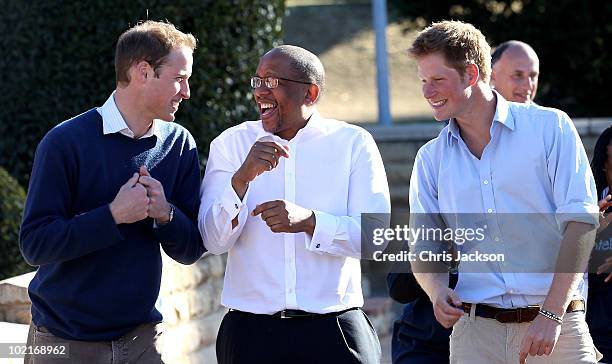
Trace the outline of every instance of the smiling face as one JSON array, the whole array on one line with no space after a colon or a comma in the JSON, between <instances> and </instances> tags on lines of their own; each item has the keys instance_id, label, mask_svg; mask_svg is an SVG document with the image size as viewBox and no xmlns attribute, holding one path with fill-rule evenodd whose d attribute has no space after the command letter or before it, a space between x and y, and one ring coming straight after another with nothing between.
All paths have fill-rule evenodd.
<instances>
[{"instance_id":1,"label":"smiling face","mask_svg":"<svg viewBox=\"0 0 612 364\"><path fill-rule=\"evenodd\" d=\"M467 75L460 76L456 69L450 67L446 64L443 56L439 53L431 53L426 55L416 58L418 75L422 83L422 93L432 109L434 118L439 121L447 120L451 118L461 118L467 108L468 97L469 95Z\"/></svg>"},{"instance_id":2,"label":"smiling face","mask_svg":"<svg viewBox=\"0 0 612 364\"><path fill-rule=\"evenodd\" d=\"M149 120L158 119L166 121L174 121L176 112L182 99L189 99L190 95L188 80L192 73L193 53L192 49L184 47L174 49L169 53L165 62L157 71L157 77L152 68L147 71L146 78L144 84L144 93L145 111Z\"/></svg>"},{"instance_id":3,"label":"smiling face","mask_svg":"<svg viewBox=\"0 0 612 364\"><path fill-rule=\"evenodd\" d=\"M277 135L286 140L293 138L301 128L305 126L309 116L306 112L309 88L317 86L283 80L279 80L276 88L270 89L266 87L264 83L253 91L260 114L264 130ZM302 81L300 76L292 69L289 58L285 55L273 50L262 57L256 71L256 75L261 78L272 77L278 77Z\"/></svg>"},{"instance_id":4,"label":"smiling face","mask_svg":"<svg viewBox=\"0 0 612 364\"><path fill-rule=\"evenodd\" d=\"M529 103L534 99L537 91L539 72L539 61L534 51L521 46L512 46L505 50L499 60L494 64L493 68L491 84L501 95L509 101L524 103Z\"/></svg>"}]
</instances>

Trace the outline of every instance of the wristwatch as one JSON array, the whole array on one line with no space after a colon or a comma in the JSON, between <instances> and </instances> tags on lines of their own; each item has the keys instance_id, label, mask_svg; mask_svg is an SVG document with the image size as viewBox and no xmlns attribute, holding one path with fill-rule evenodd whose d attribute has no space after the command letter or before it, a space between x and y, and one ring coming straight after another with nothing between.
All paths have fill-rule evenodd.
<instances>
[{"instance_id":1,"label":"wristwatch","mask_svg":"<svg viewBox=\"0 0 612 364\"><path fill-rule=\"evenodd\" d=\"M170 207L169 214L169 220L166 222L168 223L172 221L174 217L175 209L174 205L170 203L169 204L169 209Z\"/></svg>"},{"instance_id":2,"label":"wristwatch","mask_svg":"<svg viewBox=\"0 0 612 364\"><path fill-rule=\"evenodd\" d=\"M155 220L155 223L158 225L165 225L169 223L173 220L175 211L175 208L173 204L169 203L169 219L166 221L162 223Z\"/></svg>"}]
</instances>

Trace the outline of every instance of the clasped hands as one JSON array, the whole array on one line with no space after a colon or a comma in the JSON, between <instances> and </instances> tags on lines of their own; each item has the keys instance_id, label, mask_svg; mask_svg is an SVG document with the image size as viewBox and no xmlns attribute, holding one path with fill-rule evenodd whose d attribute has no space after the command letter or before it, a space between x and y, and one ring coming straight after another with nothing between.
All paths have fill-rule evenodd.
<instances>
[{"instance_id":1,"label":"clasped hands","mask_svg":"<svg viewBox=\"0 0 612 364\"><path fill-rule=\"evenodd\" d=\"M138 173L135 173L119 190L115 198L110 204L110 210L116 224L133 223L149 217L153 218L159 224L163 224L169 220L170 206L166 199L162 184L157 180L151 177L145 166L141 166Z\"/></svg>"}]
</instances>

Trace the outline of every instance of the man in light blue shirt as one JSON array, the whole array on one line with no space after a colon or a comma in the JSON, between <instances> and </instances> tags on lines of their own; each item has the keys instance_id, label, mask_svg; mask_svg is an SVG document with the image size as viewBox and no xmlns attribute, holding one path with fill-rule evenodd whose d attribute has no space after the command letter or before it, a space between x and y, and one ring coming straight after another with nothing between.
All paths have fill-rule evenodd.
<instances>
[{"instance_id":1,"label":"man in light blue shirt","mask_svg":"<svg viewBox=\"0 0 612 364\"><path fill-rule=\"evenodd\" d=\"M583 145L570 119L563 111L533 105L508 102L488 85L491 73L490 48L481 32L468 23L445 21L432 25L420 33L409 50L416 60L423 93L437 121L450 120L438 137L422 147L416 157L410 185L411 228L432 227L453 231L456 250L463 254L459 266L459 279L455 290L448 288L448 273L427 273L435 263L419 254L420 260L413 261L415 276L432 301L436 318L444 327L452 327L451 363L523 363L530 354L529 363L596 363L596 352L584 320L584 300L583 273L592 247L598 212L595 186ZM422 236L416 239L415 252L426 252L442 257L446 256L445 245ZM459 242L457 232L474 227L475 238L463 244Z\"/></svg>"}]
</instances>

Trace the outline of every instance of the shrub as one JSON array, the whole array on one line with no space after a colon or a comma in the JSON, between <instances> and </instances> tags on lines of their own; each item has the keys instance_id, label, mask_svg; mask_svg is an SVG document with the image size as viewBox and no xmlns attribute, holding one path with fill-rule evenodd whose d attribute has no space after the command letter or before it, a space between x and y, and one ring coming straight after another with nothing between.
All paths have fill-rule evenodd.
<instances>
[{"instance_id":1,"label":"shrub","mask_svg":"<svg viewBox=\"0 0 612 364\"><path fill-rule=\"evenodd\" d=\"M18 242L19 236L19 229L23 213L25 198L25 191L13 177L9 175L5 169L0 167L0 201L0 280L27 272L34 269L27 264L21 255Z\"/></svg>"},{"instance_id":2,"label":"shrub","mask_svg":"<svg viewBox=\"0 0 612 364\"><path fill-rule=\"evenodd\" d=\"M253 74L261 55L280 39L284 0L163 0L152 2L141 0L130 1L116 0L35 0L31 1L3 1L0 16L0 47L3 51L0 60L0 92L3 96L0 101L0 163L25 186L31 169L35 148L42 137L53 125L103 103L115 87L114 64L114 49L118 35L141 19L168 20L183 31L192 33L200 41L194 56L193 74L190 81L191 99L183 104L177 115L177 121L189 128L198 143L201 157L207 155L209 142L225 128L258 115L252 102L248 78Z\"/></svg>"}]
</instances>

